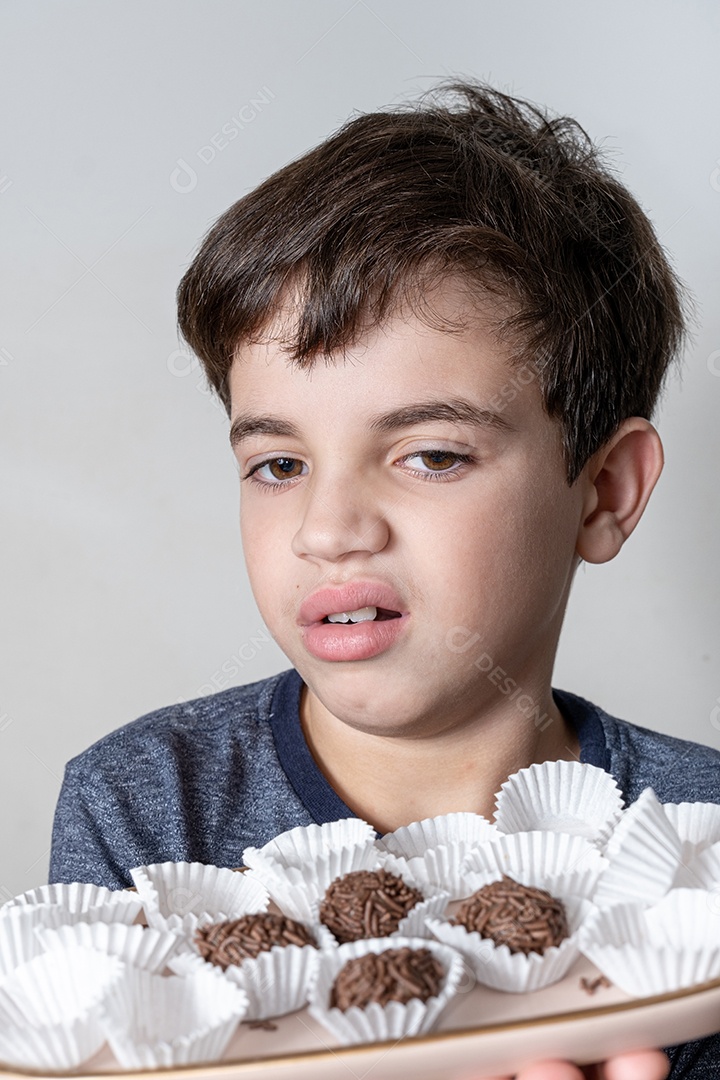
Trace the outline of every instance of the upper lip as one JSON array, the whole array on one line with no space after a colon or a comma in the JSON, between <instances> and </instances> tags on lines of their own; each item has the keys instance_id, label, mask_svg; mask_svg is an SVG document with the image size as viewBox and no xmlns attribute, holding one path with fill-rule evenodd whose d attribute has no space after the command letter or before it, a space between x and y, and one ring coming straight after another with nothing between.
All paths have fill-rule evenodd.
<instances>
[{"instance_id":1,"label":"upper lip","mask_svg":"<svg viewBox=\"0 0 720 1080\"><path fill-rule=\"evenodd\" d=\"M353 611L366 607L375 607L404 614L402 603L396 591L387 584L367 581L352 581L340 587L320 589L305 599L299 610L298 623L305 626L320 622L330 614Z\"/></svg>"}]
</instances>

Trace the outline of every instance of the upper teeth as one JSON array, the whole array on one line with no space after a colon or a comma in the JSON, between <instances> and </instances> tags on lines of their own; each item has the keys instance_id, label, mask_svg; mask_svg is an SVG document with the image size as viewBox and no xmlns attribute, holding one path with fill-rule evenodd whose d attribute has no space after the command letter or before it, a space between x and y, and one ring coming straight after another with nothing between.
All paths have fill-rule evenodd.
<instances>
[{"instance_id":1,"label":"upper teeth","mask_svg":"<svg viewBox=\"0 0 720 1080\"><path fill-rule=\"evenodd\" d=\"M342 612L328 615L327 617L329 622L340 623L370 621L375 619L377 614L377 607L365 607L348 612Z\"/></svg>"}]
</instances>

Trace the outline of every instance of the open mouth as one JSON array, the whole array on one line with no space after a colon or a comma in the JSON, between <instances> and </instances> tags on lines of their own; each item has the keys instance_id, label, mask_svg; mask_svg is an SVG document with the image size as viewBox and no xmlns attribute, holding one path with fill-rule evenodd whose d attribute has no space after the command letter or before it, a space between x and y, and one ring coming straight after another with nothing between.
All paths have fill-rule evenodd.
<instances>
[{"instance_id":1,"label":"open mouth","mask_svg":"<svg viewBox=\"0 0 720 1080\"><path fill-rule=\"evenodd\" d=\"M355 625L362 622L373 621L382 621L399 618L401 617L401 613L396 611L380 608L366 608L355 611L334 613L322 619L322 623L339 625L344 624L351 624Z\"/></svg>"}]
</instances>

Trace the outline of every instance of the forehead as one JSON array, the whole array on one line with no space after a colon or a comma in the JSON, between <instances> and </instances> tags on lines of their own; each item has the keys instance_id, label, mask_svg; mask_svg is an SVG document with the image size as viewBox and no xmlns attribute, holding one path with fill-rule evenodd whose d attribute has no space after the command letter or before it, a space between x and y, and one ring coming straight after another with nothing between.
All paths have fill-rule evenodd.
<instances>
[{"instance_id":1,"label":"forehead","mask_svg":"<svg viewBox=\"0 0 720 1080\"><path fill-rule=\"evenodd\" d=\"M233 415L255 397L299 397L310 407L334 387L345 392L352 386L352 398L346 402L348 408L375 394L404 394L413 386L442 395L448 388L448 381L491 395L515 380L512 374L520 367L528 368L518 344L502 332L510 310L508 304L472 293L464 280L448 277L419 297L399 305L380 323L369 327L350 343L331 353L296 359L294 354L296 337L292 297L288 297L259 340L239 345L228 377Z\"/></svg>"}]
</instances>

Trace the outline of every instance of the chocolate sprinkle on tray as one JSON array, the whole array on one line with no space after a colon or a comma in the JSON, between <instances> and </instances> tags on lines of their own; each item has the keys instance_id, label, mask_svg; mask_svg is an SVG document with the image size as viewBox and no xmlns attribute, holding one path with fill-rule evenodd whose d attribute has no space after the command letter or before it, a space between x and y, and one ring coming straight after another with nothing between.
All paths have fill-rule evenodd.
<instances>
[{"instance_id":1,"label":"chocolate sprinkle on tray","mask_svg":"<svg viewBox=\"0 0 720 1080\"><path fill-rule=\"evenodd\" d=\"M195 944L203 959L219 966L224 970L231 965L237 965L247 958L255 958L260 952L269 950L276 945L284 946L293 945L303 946L310 945L317 947L315 939L304 925L284 916L270 913L248 914L235 920L210 924L197 929L195 937Z\"/></svg>"},{"instance_id":2,"label":"chocolate sprinkle on tray","mask_svg":"<svg viewBox=\"0 0 720 1080\"><path fill-rule=\"evenodd\" d=\"M400 922L416 904L423 900L423 893L407 884L399 877L383 869L374 871L362 870L349 873L333 881L328 888L320 908L320 920L326 925L341 944L361 939L388 936L397 930Z\"/></svg>"},{"instance_id":3,"label":"chocolate sprinkle on tray","mask_svg":"<svg viewBox=\"0 0 720 1080\"><path fill-rule=\"evenodd\" d=\"M406 1004L415 997L424 1002L439 994L445 972L439 961L428 948L414 949L403 947L398 949L390 949L378 954L369 953L350 960L340 971L331 990L330 1007L345 1011L354 1006L362 1008L372 1003L384 1006L392 1002Z\"/></svg>"},{"instance_id":4,"label":"chocolate sprinkle on tray","mask_svg":"<svg viewBox=\"0 0 720 1080\"><path fill-rule=\"evenodd\" d=\"M512 953L543 953L547 948L559 945L569 934L564 905L544 890L522 885L505 875L501 880L482 887L462 904L452 922L493 941L498 945L506 944Z\"/></svg>"},{"instance_id":5,"label":"chocolate sprinkle on tray","mask_svg":"<svg viewBox=\"0 0 720 1080\"><path fill-rule=\"evenodd\" d=\"M594 995L599 988L609 988L612 984L608 978L602 974L593 980L586 977L581 977L580 982L580 988L589 995Z\"/></svg>"}]
</instances>

